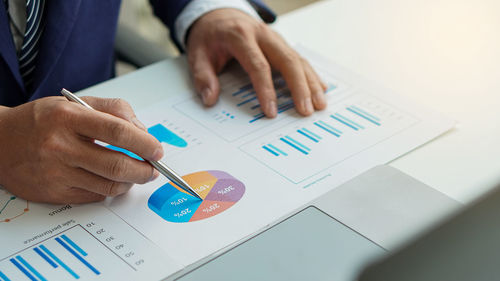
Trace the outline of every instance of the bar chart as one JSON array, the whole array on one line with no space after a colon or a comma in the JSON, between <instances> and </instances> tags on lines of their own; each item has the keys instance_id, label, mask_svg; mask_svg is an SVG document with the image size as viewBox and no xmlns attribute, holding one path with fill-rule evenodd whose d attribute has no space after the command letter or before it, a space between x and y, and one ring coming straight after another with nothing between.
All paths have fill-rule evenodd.
<instances>
[{"instance_id":1,"label":"bar chart","mask_svg":"<svg viewBox=\"0 0 500 281\"><path fill-rule=\"evenodd\" d=\"M239 72L225 73L220 78L222 87L220 97L218 102L214 107L207 108L202 105L198 98L185 101L175 105L176 109L205 127L209 128L215 133L227 141L233 141L245 136L264 127L281 121L295 114L294 106L289 89L287 88L285 80L278 74L273 75L273 79L277 100L277 109L278 117L273 119L267 119L262 111L255 90L246 74ZM327 82L329 86L325 94L331 95L345 87L343 83L331 79Z\"/></svg>"},{"instance_id":2,"label":"bar chart","mask_svg":"<svg viewBox=\"0 0 500 281\"><path fill-rule=\"evenodd\" d=\"M242 145L240 149L294 183L298 183L319 172L359 153L393 135L414 125L418 120L380 100L368 95L355 95L331 105L328 110L309 118L303 119L298 119L294 122L288 124L277 131ZM292 166L286 165L288 161L301 164Z\"/></svg>"},{"instance_id":3,"label":"bar chart","mask_svg":"<svg viewBox=\"0 0 500 281\"><path fill-rule=\"evenodd\" d=\"M42 281L49 280L94 279L106 274L107 266L112 261L114 270L131 270L130 265L120 258L89 232L80 225L75 225L68 230L46 239L39 243L0 260L0 280L6 281L9 280L40 280Z\"/></svg>"},{"instance_id":4,"label":"bar chart","mask_svg":"<svg viewBox=\"0 0 500 281\"><path fill-rule=\"evenodd\" d=\"M156 138L161 143L164 148L165 156L169 157L174 155L187 149L197 145L201 145L201 140L179 126L175 123L168 120L163 120L163 122L154 125L149 127L148 132ZM142 160L139 156L127 150L111 145L106 145L107 148L117 151L121 152L135 159Z\"/></svg>"}]
</instances>

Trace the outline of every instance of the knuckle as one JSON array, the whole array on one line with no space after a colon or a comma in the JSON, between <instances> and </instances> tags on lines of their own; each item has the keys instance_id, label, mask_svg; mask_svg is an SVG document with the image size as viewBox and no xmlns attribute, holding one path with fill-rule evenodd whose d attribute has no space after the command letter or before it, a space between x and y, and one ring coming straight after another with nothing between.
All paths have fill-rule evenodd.
<instances>
[{"instance_id":1,"label":"knuckle","mask_svg":"<svg viewBox=\"0 0 500 281\"><path fill-rule=\"evenodd\" d=\"M123 122L115 121L117 122L110 122L107 124L107 128L106 128L111 138L117 142L121 143L123 142L127 142L129 134L128 129L127 131L127 126L125 126Z\"/></svg>"},{"instance_id":2,"label":"knuckle","mask_svg":"<svg viewBox=\"0 0 500 281\"><path fill-rule=\"evenodd\" d=\"M127 162L125 158L123 158L127 156L123 156L114 161L110 161L108 168L108 174L114 179L121 179L125 176L127 169Z\"/></svg>"},{"instance_id":3,"label":"knuckle","mask_svg":"<svg viewBox=\"0 0 500 281\"><path fill-rule=\"evenodd\" d=\"M103 193L107 196L114 197L120 194L119 189L119 183L112 181L106 181L108 182L104 183L103 189Z\"/></svg>"},{"instance_id":4,"label":"knuckle","mask_svg":"<svg viewBox=\"0 0 500 281\"><path fill-rule=\"evenodd\" d=\"M72 117L74 113L74 108L72 104L71 103L63 102L57 102L59 103L55 103L49 112L49 114L48 118L50 118L51 122L58 122L65 121Z\"/></svg>"},{"instance_id":5,"label":"knuckle","mask_svg":"<svg viewBox=\"0 0 500 281\"><path fill-rule=\"evenodd\" d=\"M110 100L110 103L112 107L115 107L119 109L124 111L128 111L131 107L129 103L123 99L119 98L114 98Z\"/></svg>"},{"instance_id":6,"label":"knuckle","mask_svg":"<svg viewBox=\"0 0 500 281\"><path fill-rule=\"evenodd\" d=\"M252 71L256 71L263 73L271 72L271 67L269 63L266 60L262 59L252 59L251 62Z\"/></svg>"}]
</instances>

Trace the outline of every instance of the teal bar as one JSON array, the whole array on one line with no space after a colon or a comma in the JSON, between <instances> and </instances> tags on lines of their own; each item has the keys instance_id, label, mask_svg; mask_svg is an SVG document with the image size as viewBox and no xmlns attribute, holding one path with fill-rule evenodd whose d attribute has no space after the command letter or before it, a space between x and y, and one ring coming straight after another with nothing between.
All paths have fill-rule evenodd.
<instances>
[{"instance_id":1,"label":"teal bar","mask_svg":"<svg viewBox=\"0 0 500 281\"><path fill-rule=\"evenodd\" d=\"M77 279L81 278L70 268L55 255L43 245L38 246L48 255L54 260L70 274L76 279Z\"/></svg>"},{"instance_id":2,"label":"teal bar","mask_svg":"<svg viewBox=\"0 0 500 281\"><path fill-rule=\"evenodd\" d=\"M353 113L366 120L378 126L382 125L381 124L375 120L374 120L371 118L359 112L353 108L348 108L346 109Z\"/></svg>"},{"instance_id":3,"label":"teal bar","mask_svg":"<svg viewBox=\"0 0 500 281\"><path fill-rule=\"evenodd\" d=\"M4 279L2 280L5 281L11 281L4 273L0 271L0 278Z\"/></svg>"},{"instance_id":4,"label":"teal bar","mask_svg":"<svg viewBox=\"0 0 500 281\"><path fill-rule=\"evenodd\" d=\"M330 129L339 134L342 134L343 132L330 125L323 121L319 121L319 123L320 123L326 127Z\"/></svg>"},{"instance_id":5,"label":"teal bar","mask_svg":"<svg viewBox=\"0 0 500 281\"><path fill-rule=\"evenodd\" d=\"M364 129L364 127L363 126L348 118L338 113L336 113L336 116L347 122L348 122L358 127L359 128Z\"/></svg>"},{"instance_id":6,"label":"teal bar","mask_svg":"<svg viewBox=\"0 0 500 281\"><path fill-rule=\"evenodd\" d=\"M288 136L285 136L285 138L304 149L307 151L311 151L311 149L299 142L292 138Z\"/></svg>"},{"instance_id":7,"label":"teal bar","mask_svg":"<svg viewBox=\"0 0 500 281\"><path fill-rule=\"evenodd\" d=\"M87 256L87 253L82 249L68 237L66 235L62 235L61 237L76 250L81 254L84 256Z\"/></svg>"},{"instance_id":8,"label":"teal bar","mask_svg":"<svg viewBox=\"0 0 500 281\"><path fill-rule=\"evenodd\" d=\"M276 152L272 150L266 146L263 146L261 147L270 153L275 156L279 156L280 155Z\"/></svg>"},{"instance_id":9,"label":"teal bar","mask_svg":"<svg viewBox=\"0 0 500 281\"><path fill-rule=\"evenodd\" d=\"M360 112L368 116L377 121L381 121L379 120L381 119L369 113L361 108L358 107L354 105L352 105L351 108L355 109Z\"/></svg>"},{"instance_id":10,"label":"teal bar","mask_svg":"<svg viewBox=\"0 0 500 281\"><path fill-rule=\"evenodd\" d=\"M25 260L20 256L19 255L15 258L19 261L30 271L37 277L41 280L43 281L47 281L48 280L44 277L34 268Z\"/></svg>"},{"instance_id":11,"label":"teal bar","mask_svg":"<svg viewBox=\"0 0 500 281\"><path fill-rule=\"evenodd\" d=\"M300 130L297 130L298 133L313 141L317 143L320 141L318 140L312 136L303 131L299 129Z\"/></svg>"},{"instance_id":12,"label":"teal bar","mask_svg":"<svg viewBox=\"0 0 500 281\"><path fill-rule=\"evenodd\" d=\"M277 151L281 154L285 156L287 156L289 155L277 147L271 144L268 144L268 146Z\"/></svg>"},{"instance_id":13,"label":"teal bar","mask_svg":"<svg viewBox=\"0 0 500 281\"><path fill-rule=\"evenodd\" d=\"M311 131L306 128L302 128L302 130L306 132L307 133L308 133L318 139L322 139L322 137Z\"/></svg>"}]
</instances>

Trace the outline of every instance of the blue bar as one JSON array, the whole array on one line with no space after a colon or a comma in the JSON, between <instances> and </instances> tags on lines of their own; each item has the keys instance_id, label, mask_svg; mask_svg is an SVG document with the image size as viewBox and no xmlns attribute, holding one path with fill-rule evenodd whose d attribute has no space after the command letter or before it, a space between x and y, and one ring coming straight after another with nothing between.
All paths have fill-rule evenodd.
<instances>
[{"instance_id":1,"label":"blue bar","mask_svg":"<svg viewBox=\"0 0 500 281\"><path fill-rule=\"evenodd\" d=\"M291 141L297 145L308 151L311 151L311 149L306 146L298 141L288 136L285 136L285 138L286 138L290 141Z\"/></svg>"},{"instance_id":2,"label":"blue bar","mask_svg":"<svg viewBox=\"0 0 500 281\"><path fill-rule=\"evenodd\" d=\"M39 281L30 273L16 260L12 258L9 260L23 273L30 279L33 281Z\"/></svg>"},{"instance_id":3,"label":"blue bar","mask_svg":"<svg viewBox=\"0 0 500 281\"><path fill-rule=\"evenodd\" d=\"M323 121L320 120L319 123L320 123L324 126L328 128L333 131L334 131L339 134L342 134L343 132L328 124Z\"/></svg>"},{"instance_id":4,"label":"blue bar","mask_svg":"<svg viewBox=\"0 0 500 281\"><path fill-rule=\"evenodd\" d=\"M76 279L77 279L81 278L70 268L56 256L49 250L43 245L40 245L40 248L54 260L70 274Z\"/></svg>"},{"instance_id":5,"label":"blue bar","mask_svg":"<svg viewBox=\"0 0 500 281\"><path fill-rule=\"evenodd\" d=\"M278 109L278 114L282 113L290 109L294 108L294 104L293 103L289 105L280 109L279 111Z\"/></svg>"},{"instance_id":6,"label":"blue bar","mask_svg":"<svg viewBox=\"0 0 500 281\"><path fill-rule=\"evenodd\" d=\"M358 112L355 110L351 108L348 108L346 109L353 113L365 119L378 126L380 126L380 123L374 120L369 117L362 114L363 113Z\"/></svg>"},{"instance_id":7,"label":"blue bar","mask_svg":"<svg viewBox=\"0 0 500 281\"><path fill-rule=\"evenodd\" d=\"M266 146L263 146L261 147L275 156L279 156L280 155Z\"/></svg>"},{"instance_id":8,"label":"blue bar","mask_svg":"<svg viewBox=\"0 0 500 281\"><path fill-rule=\"evenodd\" d=\"M320 142L312 136L311 136L307 134L303 131L299 129L300 130L297 130L298 133L304 136L317 143Z\"/></svg>"},{"instance_id":9,"label":"blue bar","mask_svg":"<svg viewBox=\"0 0 500 281\"><path fill-rule=\"evenodd\" d=\"M0 278L4 279L2 280L5 281L11 281L4 273L0 271Z\"/></svg>"},{"instance_id":10,"label":"blue bar","mask_svg":"<svg viewBox=\"0 0 500 281\"><path fill-rule=\"evenodd\" d=\"M260 107L260 104L261 103L257 104L251 107L252 111L253 110Z\"/></svg>"},{"instance_id":11,"label":"blue bar","mask_svg":"<svg viewBox=\"0 0 500 281\"><path fill-rule=\"evenodd\" d=\"M281 109L287 107L291 105L293 105L293 100L288 100L290 101L287 101L279 105L277 106L279 107L277 107L279 111Z\"/></svg>"},{"instance_id":12,"label":"blue bar","mask_svg":"<svg viewBox=\"0 0 500 281\"><path fill-rule=\"evenodd\" d=\"M340 135L333 131L331 131L331 130L316 122L314 122L314 126L315 125L331 134L335 135L336 137L340 137Z\"/></svg>"},{"instance_id":13,"label":"blue bar","mask_svg":"<svg viewBox=\"0 0 500 281\"><path fill-rule=\"evenodd\" d=\"M285 156L288 156L288 154L283 151L275 146L271 144L268 144L268 146L275 150L276 151L277 151L281 154Z\"/></svg>"},{"instance_id":14,"label":"blue bar","mask_svg":"<svg viewBox=\"0 0 500 281\"><path fill-rule=\"evenodd\" d=\"M256 117L248 122L251 123L252 123L256 121L265 117L265 114L263 113L259 113L261 114L257 114L257 115L253 117Z\"/></svg>"},{"instance_id":15,"label":"blue bar","mask_svg":"<svg viewBox=\"0 0 500 281\"><path fill-rule=\"evenodd\" d=\"M322 139L322 137L311 131L306 128L302 128L303 131L306 132L311 135L318 139Z\"/></svg>"},{"instance_id":16,"label":"blue bar","mask_svg":"<svg viewBox=\"0 0 500 281\"><path fill-rule=\"evenodd\" d=\"M64 242L59 238L55 238L56 241L60 244L68 251L72 254L78 259L92 271L97 275L100 275L100 272L83 258L71 248Z\"/></svg>"},{"instance_id":17,"label":"blue bar","mask_svg":"<svg viewBox=\"0 0 500 281\"><path fill-rule=\"evenodd\" d=\"M336 116L347 122L348 122L359 128L364 129L364 126L361 125L357 123L351 119L348 118L338 113L336 113Z\"/></svg>"},{"instance_id":18,"label":"blue bar","mask_svg":"<svg viewBox=\"0 0 500 281\"><path fill-rule=\"evenodd\" d=\"M33 250L45 260L54 268L57 268L58 266L57 264L39 249L40 248L35 247Z\"/></svg>"},{"instance_id":19,"label":"blue bar","mask_svg":"<svg viewBox=\"0 0 500 281\"><path fill-rule=\"evenodd\" d=\"M308 152L301 149L301 148L290 142L284 138L280 138L280 140L291 146L297 150L301 152L306 155L308 155Z\"/></svg>"},{"instance_id":20,"label":"blue bar","mask_svg":"<svg viewBox=\"0 0 500 281\"><path fill-rule=\"evenodd\" d=\"M87 256L87 253L82 249L74 242L68 237L65 234L61 236L65 241L69 244L82 255L85 256Z\"/></svg>"},{"instance_id":21,"label":"blue bar","mask_svg":"<svg viewBox=\"0 0 500 281\"><path fill-rule=\"evenodd\" d=\"M379 120L381 119L369 113L361 108L356 106L357 105L353 105L350 107L364 114L377 121L381 121Z\"/></svg>"},{"instance_id":22,"label":"blue bar","mask_svg":"<svg viewBox=\"0 0 500 281\"><path fill-rule=\"evenodd\" d=\"M18 260L29 270L42 281L46 281L48 280L44 277L34 268L25 260L20 256L16 256L17 260Z\"/></svg>"},{"instance_id":23,"label":"blue bar","mask_svg":"<svg viewBox=\"0 0 500 281\"><path fill-rule=\"evenodd\" d=\"M257 99L257 97L255 96L251 98L241 102L238 104L236 105L239 107L247 103Z\"/></svg>"},{"instance_id":24,"label":"blue bar","mask_svg":"<svg viewBox=\"0 0 500 281\"><path fill-rule=\"evenodd\" d=\"M344 121L333 115L330 115L330 117L349 127L357 131L358 131L358 128Z\"/></svg>"},{"instance_id":25,"label":"blue bar","mask_svg":"<svg viewBox=\"0 0 500 281\"><path fill-rule=\"evenodd\" d=\"M249 96L255 95L257 93L254 91L252 91L242 96L242 98L245 98Z\"/></svg>"},{"instance_id":26,"label":"blue bar","mask_svg":"<svg viewBox=\"0 0 500 281\"><path fill-rule=\"evenodd\" d=\"M237 92L233 93L232 92L232 96L236 96L244 92L253 88L252 84L247 84L249 85L246 85L240 88Z\"/></svg>"}]
</instances>

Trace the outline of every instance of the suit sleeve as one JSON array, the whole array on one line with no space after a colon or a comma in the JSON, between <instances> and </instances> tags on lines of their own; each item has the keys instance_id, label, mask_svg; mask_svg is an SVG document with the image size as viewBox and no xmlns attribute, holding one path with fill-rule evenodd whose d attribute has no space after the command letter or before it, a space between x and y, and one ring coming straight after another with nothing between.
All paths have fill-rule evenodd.
<instances>
[{"instance_id":1,"label":"suit sleeve","mask_svg":"<svg viewBox=\"0 0 500 281\"><path fill-rule=\"evenodd\" d=\"M190 0L150 0L151 4L152 4L155 15L161 19L164 24L168 27L170 31L170 35L172 39L178 48L182 51L182 45L177 36L176 32L175 24L178 17L183 11L186 6L192 1ZM248 0L249 4L254 8L259 15L265 22L269 23L273 22L277 18L273 11L266 6L261 0Z\"/></svg>"}]
</instances>

